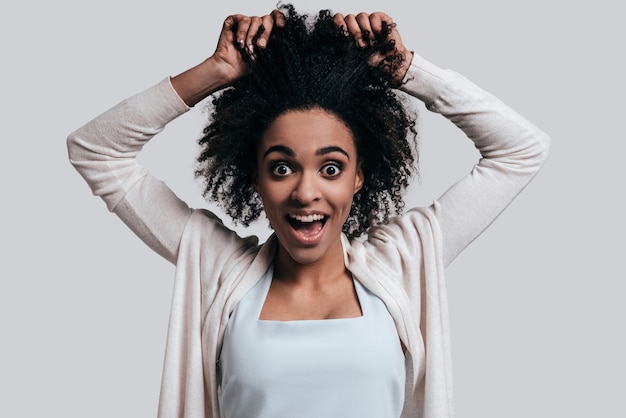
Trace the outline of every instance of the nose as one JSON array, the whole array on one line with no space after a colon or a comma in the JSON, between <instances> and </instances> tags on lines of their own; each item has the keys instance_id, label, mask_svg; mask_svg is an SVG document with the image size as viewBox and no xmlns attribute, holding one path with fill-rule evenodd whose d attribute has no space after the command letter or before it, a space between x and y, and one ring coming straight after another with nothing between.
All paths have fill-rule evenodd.
<instances>
[{"instance_id":1,"label":"nose","mask_svg":"<svg viewBox=\"0 0 626 418\"><path fill-rule=\"evenodd\" d=\"M299 176L298 180L295 184L291 194L291 199L298 202L304 206L320 199L320 193L318 181L318 176L314 173L308 173L304 172Z\"/></svg>"}]
</instances>

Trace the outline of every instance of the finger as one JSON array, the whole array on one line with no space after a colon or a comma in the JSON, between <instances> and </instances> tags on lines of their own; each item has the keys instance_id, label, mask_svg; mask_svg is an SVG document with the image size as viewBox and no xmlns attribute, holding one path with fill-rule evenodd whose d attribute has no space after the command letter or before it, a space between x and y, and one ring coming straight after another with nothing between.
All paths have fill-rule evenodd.
<instances>
[{"instance_id":1,"label":"finger","mask_svg":"<svg viewBox=\"0 0 626 418\"><path fill-rule=\"evenodd\" d=\"M256 45L261 48L265 48L269 40L270 35L274 27L284 27L286 22L284 14L278 9L274 9L270 14L262 17L262 24L261 28L264 29L258 34L258 38L256 42Z\"/></svg>"},{"instance_id":2,"label":"finger","mask_svg":"<svg viewBox=\"0 0 626 418\"><path fill-rule=\"evenodd\" d=\"M373 35L372 28L370 22L370 15L364 12L357 14L356 19L361 31L363 43L370 44L373 40ZM361 46L367 46L362 44Z\"/></svg>"},{"instance_id":3,"label":"finger","mask_svg":"<svg viewBox=\"0 0 626 418\"><path fill-rule=\"evenodd\" d=\"M412 57L412 53L408 51L404 45L396 24L390 16L382 12L375 12L370 17L370 24L377 35L382 33L384 24L389 32L388 34L384 34L388 40L393 40L396 50L407 57L409 53Z\"/></svg>"},{"instance_id":4,"label":"finger","mask_svg":"<svg viewBox=\"0 0 626 418\"><path fill-rule=\"evenodd\" d=\"M233 15L234 22L235 38L236 43L243 48L245 45L246 37L251 21L250 17L243 15Z\"/></svg>"},{"instance_id":5,"label":"finger","mask_svg":"<svg viewBox=\"0 0 626 418\"><path fill-rule=\"evenodd\" d=\"M333 21L336 27L341 28L346 34L348 33L347 26L344 16L340 13L336 13L333 17Z\"/></svg>"},{"instance_id":6,"label":"finger","mask_svg":"<svg viewBox=\"0 0 626 418\"><path fill-rule=\"evenodd\" d=\"M255 39L259 31L262 26L262 22L263 22L261 18L257 16L250 17L250 22L245 38L245 44L250 54L254 53L254 47ZM263 29L260 30L263 31Z\"/></svg>"},{"instance_id":7,"label":"finger","mask_svg":"<svg viewBox=\"0 0 626 418\"><path fill-rule=\"evenodd\" d=\"M279 27L284 27L285 25L285 17L283 13L279 10L278 9L274 9L270 14L270 16L275 24Z\"/></svg>"},{"instance_id":8,"label":"finger","mask_svg":"<svg viewBox=\"0 0 626 418\"><path fill-rule=\"evenodd\" d=\"M386 14L382 12L376 12L369 15L369 23L372 30L375 35L379 35L383 29L383 22L385 22L389 25L393 25L392 19Z\"/></svg>"},{"instance_id":9,"label":"finger","mask_svg":"<svg viewBox=\"0 0 626 418\"><path fill-rule=\"evenodd\" d=\"M269 39L270 34L273 28L276 23L271 15L266 15L261 18L261 25L257 33L256 44L259 48L265 48Z\"/></svg>"},{"instance_id":10,"label":"finger","mask_svg":"<svg viewBox=\"0 0 626 418\"><path fill-rule=\"evenodd\" d=\"M393 20L390 16L382 12L377 12L370 15L370 23L373 30L376 35L382 34L385 24L389 32L388 34L384 34L388 40L393 40L397 48L401 50L404 48L399 31L398 32L397 26Z\"/></svg>"},{"instance_id":11,"label":"finger","mask_svg":"<svg viewBox=\"0 0 626 418\"><path fill-rule=\"evenodd\" d=\"M236 24L236 22L234 16L228 16L224 21L221 34L220 33L220 38L225 39L228 43L232 43L234 39L234 32Z\"/></svg>"},{"instance_id":12,"label":"finger","mask_svg":"<svg viewBox=\"0 0 626 418\"><path fill-rule=\"evenodd\" d=\"M355 40L358 46L363 47L367 46L368 43L363 39L363 35L361 29L357 20L355 16L349 13L344 19L346 24L346 28L348 32Z\"/></svg>"}]
</instances>

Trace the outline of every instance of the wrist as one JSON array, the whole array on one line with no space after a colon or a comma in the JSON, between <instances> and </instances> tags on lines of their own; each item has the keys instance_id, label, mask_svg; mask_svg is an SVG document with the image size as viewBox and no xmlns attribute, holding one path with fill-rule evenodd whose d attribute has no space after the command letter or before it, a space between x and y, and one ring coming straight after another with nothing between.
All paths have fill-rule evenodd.
<instances>
[{"instance_id":1,"label":"wrist","mask_svg":"<svg viewBox=\"0 0 626 418\"><path fill-rule=\"evenodd\" d=\"M396 70L393 77L393 81L397 86L403 83L410 68L414 55L414 51L403 50L405 51L400 54L404 57L402 61Z\"/></svg>"},{"instance_id":2,"label":"wrist","mask_svg":"<svg viewBox=\"0 0 626 418\"><path fill-rule=\"evenodd\" d=\"M172 85L178 94L188 106L192 107L199 102L211 94L224 88L231 84L235 79L229 74L227 66L218 62L214 57L210 57L199 64L176 76L171 79Z\"/></svg>"}]
</instances>

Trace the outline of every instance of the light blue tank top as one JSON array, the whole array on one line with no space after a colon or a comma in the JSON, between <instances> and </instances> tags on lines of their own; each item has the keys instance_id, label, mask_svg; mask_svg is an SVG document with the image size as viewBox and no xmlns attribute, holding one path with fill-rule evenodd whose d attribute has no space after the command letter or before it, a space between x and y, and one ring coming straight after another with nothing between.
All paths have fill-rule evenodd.
<instances>
[{"instance_id":1,"label":"light blue tank top","mask_svg":"<svg viewBox=\"0 0 626 418\"><path fill-rule=\"evenodd\" d=\"M405 370L404 356L393 320L382 301L355 280L355 286L363 315L357 318L287 321L258 320L272 280L271 269L240 302L230 317L225 333L219 364L221 377L220 408L224 418L391 418L400 416L404 400Z\"/></svg>"}]
</instances>

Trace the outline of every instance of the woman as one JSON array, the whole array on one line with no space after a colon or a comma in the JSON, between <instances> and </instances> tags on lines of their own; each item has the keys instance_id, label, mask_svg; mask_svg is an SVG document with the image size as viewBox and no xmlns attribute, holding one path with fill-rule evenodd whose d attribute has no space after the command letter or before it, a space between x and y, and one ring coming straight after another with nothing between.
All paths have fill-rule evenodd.
<instances>
[{"instance_id":1,"label":"woman","mask_svg":"<svg viewBox=\"0 0 626 418\"><path fill-rule=\"evenodd\" d=\"M547 156L548 137L509 108L456 73L440 69L407 49L390 17L382 13L341 16L322 10L312 26L289 5L262 17L232 16L226 18L215 53L197 66L128 99L68 136L69 158L94 191L148 245L177 266L158 416L223 417L452 417L453 413L444 267L487 227L536 174ZM255 238L241 238L206 210L192 210L138 164L135 157L143 145L168 123L208 96L214 95L214 112L204 134L197 175L206 181L205 196L218 200L229 215L247 225L264 211L275 233L260 246ZM423 101L429 110L443 114L464 131L483 155L476 168L429 207L402 212L402 195L414 166L414 121L394 89L399 89Z\"/></svg>"}]
</instances>

